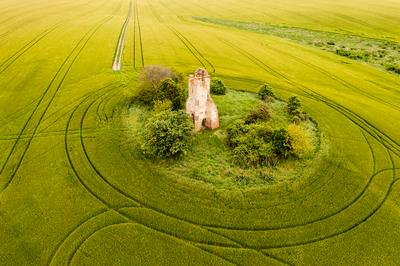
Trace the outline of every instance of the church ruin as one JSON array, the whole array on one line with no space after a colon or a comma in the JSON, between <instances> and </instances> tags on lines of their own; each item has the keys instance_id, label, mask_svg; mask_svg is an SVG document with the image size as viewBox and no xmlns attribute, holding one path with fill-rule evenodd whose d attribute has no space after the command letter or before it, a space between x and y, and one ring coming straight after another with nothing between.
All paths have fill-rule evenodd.
<instances>
[{"instance_id":1,"label":"church ruin","mask_svg":"<svg viewBox=\"0 0 400 266\"><path fill-rule=\"evenodd\" d=\"M186 104L186 111L192 118L194 122L195 130L198 131L202 130L204 127L210 129L214 129L219 128L219 119L217 107L213 101L210 94L210 77L207 71L203 69L197 69L195 73L189 76L188 89L188 98Z\"/></svg>"}]
</instances>

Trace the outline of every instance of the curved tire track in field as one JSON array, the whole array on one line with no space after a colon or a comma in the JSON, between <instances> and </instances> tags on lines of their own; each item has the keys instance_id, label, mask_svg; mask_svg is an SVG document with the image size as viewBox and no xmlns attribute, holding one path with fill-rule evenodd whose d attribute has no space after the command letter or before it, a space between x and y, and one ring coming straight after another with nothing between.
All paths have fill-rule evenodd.
<instances>
[{"instance_id":1,"label":"curved tire track in field","mask_svg":"<svg viewBox=\"0 0 400 266\"><path fill-rule=\"evenodd\" d=\"M75 109L71 115L66 127L65 134L65 146L68 160L73 171L79 182L92 196L98 200L104 205L110 209L120 214L121 216L134 222L142 225L148 228L159 232L165 234L169 236L186 242L191 240L186 240L156 229L146 225L140 223L133 220L120 212L120 209L117 209L108 203L104 200L92 189L88 186L78 172L75 167L72 159L70 155L70 151L68 141L68 135L70 123L75 113L91 96L89 96L84 99L81 102ZM88 111L93 105L96 101L100 99L100 96L88 105L85 109L84 114L81 119L79 124L83 125L82 124L86 115ZM74 229L71 233L67 235L57 249L61 246L72 233L79 228L83 224L81 224L74 228ZM104 93L101 97L106 96L114 89L111 89ZM117 193L121 193L119 189L117 189ZM76 250L72 253L74 254L78 251ZM80 141L82 144L82 137ZM104 181L108 184L110 182ZM193 245L198 243L192 243ZM93 234L98 231L91 233ZM84 243L82 241L81 245Z\"/></svg>"},{"instance_id":2,"label":"curved tire track in field","mask_svg":"<svg viewBox=\"0 0 400 266\"><path fill-rule=\"evenodd\" d=\"M311 89L299 83L293 81L281 73L275 70L266 64L261 60L250 54L246 51L232 44L225 40L221 40L226 44L234 49L254 63L261 68L267 72L278 78L285 80L289 84L295 88L301 89L303 92L311 98L324 103L329 103L334 106L340 113L344 114L354 123L386 147L400 157L400 144L392 138L374 126L364 118L347 108L331 100Z\"/></svg>"},{"instance_id":3,"label":"curved tire track in field","mask_svg":"<svg viewBox=\"0 0 400 266\"><path fill-rule=\"evenodd\" d=\"M268 72L272 72L276 76L284 79L296 87L302 87L304 92L311 98L323 102L327 105L331 107L346 117L350 119L351 122L358 126L388 149L389 149L382 140L382 137L378 137L374 134L383 134L377 129L371 125L372 129L378 132L372 132L365 128L360 126L354 119L349 118L349 113L363 121L365 120L353 113L349 110L341 106L338 109L338 103L335 107L328 99L321 98L309 92L311 91L316 94L315 92L308 88L300 84L291 81L287 77L276 71L271 68L263 62L255 57L251 55L247 52L225 41L227 44L239 52L250 60L257 65ZM385 194L383 201L366 217L349 228L340 232L327 236L315 239L301 243L297 243L289 245L274 246L266 247L259 247L262 248L279 248L299 245L312 243L343 234L355 228L361 224L365 222L377 212L384 203L392 190L394 185L397 181L395 178L395 167L392 159L392 168L386 169L381 170L374 174L375 176L380 173L384 171L393 171L393 180ZM372 181L373 176L369 181L368 186ZM242 230L237 228L231 230ZM232 229L228 228L222 227L224 229ZM246 231L252 231L251 229ZM265 230L259 230L262 231L267 231ZM276 230L281 230L277 228Z\"/></svg>"},{"instance_id":4,"label":"curved tire track in field","mask_svg":"<svg viewBox=\"0 0 400 266\"><path fill-rule=\"evenodd\" d=\"M64 139L65 149L68 161L72 170L77 178L79 182L92 196L98 200L103 204L108 207L108 208L113 209L111 205L105 200L98 195L93 189L91 189L83 179L79 173L72 159L72 153L71 155L72 148L70 145L69 136L72 119L74 118L76 112L86 101L90 99L93 95L91 94L83 99L75 108L73 112L71 114L67 122L66 126ZM101 95L102 96L106 96L116 88L111 88ZM79 138L83 137L82 136L82 128L80 128L79 131ZM103 88L98 90L97 92L101 91L108 88L109 87L105 87ZM99 99L98 97L92 104L93 105L95 101ZM82 123L81 119L80 124Z\"/></svg>"},{"instance_id":5,"label":"curved tire track in field","mask_svg":"<svg viewBox=\"0 0 400 266\"><path fill-rule=\"evenodd\" d=\"M96 219L99 216L108 212L110 212L110 210L101 210L101 211L96 213L89 217L85 219L73 228L67 234L56 246L50 256L47 262L47 265L51 265L56 255L63 245L67 240L76 230L92 220Z\"/></svg>"},{"instance_id":6,"label":"curved tire track in field","mask_svg":"<svg viewBox=\"0 0 400 266\"><path fill-rule=\"evenodd\" d=\"M293 82L280 73L274 70L258 59L249 55L248 53L244 51L239 48L235 47L231 44L227 44L239 51L254 63L258 65L261 63L263 67L262 68L266 70L272 71L275 75L288 81L293 85ZM356 223L355 226L350 227L349 229L334 235L335 236L342 234L351 230L368 220L371 216L377 212L386 200L396 181L392 181L387 192L386 193L383 201L379 204L377 208L372 211L373 212L360 222ZM382 172L382 171L386 171L391 170L394 174L395 168L392 160L392 168L379 171L372 176L369 181L367 186L364 189L362 193L355 199L352 201L355 202L364 194L366 190L371 183L373 179L373 177ZM373 137L379 142L386 147L384 143L372 133L364 128L361 127L365 132L369 134ZM239 228L224 227L220 227L206 226L212 228L219 228L237 230L244 230ZM340 112L348 118L350 118L342 110L335 108L335 110ZM312 95L309 95L309 97L319 101L321 101L321 99ZM323 240L325 238L320 238L316 240L312 240L311 243ZM265 231L270 229L265 228L257 231ZM353 123L359 126L354 120L350 119ZM253 231L252 229L248 228L244 231ZM282 228L273 228L273 230L279 230ZM333 107L330 104L325 102L328 106ZM295 84L297 88L300 84ZM310 94L306 90L305 93ZM303 84L300 86L304 88ZM349 207L347 205L346 209ZM296 225L292 227L297 227ZM312 89L307 88L308 90ZM271 248L273 247L268 247Z\"/></svg>"},{"instance_id":7,"label":"curved tire track in field","mask_svg":"<svg viewBox=\"0 0 400 266\"><path fill-rule=\"evenodd\" d=\"M120 222L122 223L117 223L105 226L93 232L83 241L74 249L71 255L68 260L68 265L71 265L73 260L78 252L87 241L88 241L98 233L102 231L115 226L126 225L138 225L154 231L154 229L148 227L142 224L135 223L131 222ZM164 235L168 237L170 237L180 242L184 242L184 243L188 244L194 248L210 254L223 260L231 264L236 265L238 265L236 263L218 254L216 254L210 251L196 245L187 241L182 240L178 238L176 238L171 235L162 233L162 232L155 230L155 231Z\"/></svg>"},{"instance_id":8,"label":"curved tire track in field","mask_svg":"<svg viewBox=\"0 0 400 266\"><path fill-rule=\"evenodd\" d=\"M179 240L187 242L192 245L201 244L211 246L251 249L234 240L217 232L214 232L202 226L189 221L182 220L178 217L175 217L149 206L143 202L121 190L106 179L96 167L89 157L84 144L82 132L84 120L89 110L97 101L102 102L101 97L109 95L107 94L113 90L112 88L111 90L97 98L86 106L80 121L81 132L80 137L80 144L83 150L83 154L89 165L98 176L109 186L116 192L133 201L138 205L133 207L142 207L156 212L170 218L188 223L199 229L204 230L223 238L231 242L235 243L235 246L230 246L219 244L220 243L197 242L181 236L177 236L159 228L156 228L138 221L134 220L130 217L128 217L113 206L100 196L101 193L96 193L83 179L76 167L71 156L70 146L68 139L68 134L71 121L75 113L90 97L90 96L82 100L71 115L65 131L65 146L68 160L74 173L83 187L93 196L103 204L109 208L117 212L124 217L132 221L142 225L152 230L154 230ZM262 255L279 261L288 265L289 264L280 259L261 251L252 249ZM215 255L222 258L220 255L212 253ZM209 250L203 250L209 253ZM194 246L198 248L202 247Z\"/></svg>"},{"instance_id":9,"label":"curved tire track in field","mask_svg":"<svg viewBox=\"0 0 400 266\"><path fill-rule=\"evenodd\" d=\"M340 235L349 231L364 223L377 212L384 203L392 190L394 185L397 183L393 180L389 187L389 188L386 192L382 202L366 217L346 229L327 236L320 237L301 242L302 243L292 243L283 245L267 246L258 246L253 248L257 249L261 249L278 248L296 245L300 245L312 243L316 242L321 241L328 238ZM159 213L178 220L185 221L203 228L204 225L194 223L193 221L187 221L179 217L174 216L154 207L148 206L142 202L137 199L133 198L140 205ZM394 167L390 169L381 170L381 172L390 170L393 171ZM84 146L82 138L81 140L81 144ZM86 115L88 109L87 109L84 116ZM96 168L97 175L99 173ZM212 229L210 231L215 233ZM372 183L372 177L370 181ZM90 108L92 104L88 107ZM366 139L367 143L369 141ZM227 237L226 235L223 236ZM81 124L82 126L82 121Z\"/></svg>"},{"instance_id":10,"label":"curved tire track in field","mask_svg":"<svg viewBox=\"0 0 400 266\"><path fill-rule=\"evenodd\" d=\"M313 239L306 241L301 241L293 243L278 245L263 246L263 247L258 246L257 248L266 249L288 248L289 247L300 246L314 243L330 239L331 238L336 237L349 232L355 229L366 222L371 218L379 211L386 201L393 190L395 185L397 185L399 180L393 180L389 186L389 188L385 194L385 196L383 200L379 203L379 205L374 208L373 211L361 220L352 225L352 226L329 235Z\"/></svg>"},{"instance_id":11,"label":"curved tire track in field","mask_svg":"<svg viewBox=\"0 0 400 266\"><path fill-rule=\"evenodd\" d=\"M19 159L13 160L18 162L15 168L11 166L10 175L5 185L0 192L0 193L7 189L12 181L21 165L25 155L40 124L47 112L50 106L70 71L73 65L88 43L100 28L114 16L110 16L104 19L103 19L93 27L89 29L76 45L64 61L52 79L50 83L44 92L21 131L17 140L9 153L5 162L0 170L0 175L2 175L6 169L7 165L14 153L20 143L20 138L29 129L29 125L33 119L35 115L39 116L37 123L32 125L34 131L31 133L31 137L23 146L22 153L19 157ZM45 98L50 93L48 101L45 105L44 109L41 114L37 114L38 109L45 100ZM56 82L60 77L61 79L58 83Z\"/></svg>"},{"instance_id":12,"label":"curved tire track in field","mask_svg":"<svg viewBox=\"0 0 400 266\"><path fill-rule=\"evenodd\" d=\"M132 14L132 0L130 2L128 13L120 32L114 56L113 66L112 67L113 71L119 71L121 70L123 55L125 44L125 42L127 31Z\"/></svg>"}]
</instances>

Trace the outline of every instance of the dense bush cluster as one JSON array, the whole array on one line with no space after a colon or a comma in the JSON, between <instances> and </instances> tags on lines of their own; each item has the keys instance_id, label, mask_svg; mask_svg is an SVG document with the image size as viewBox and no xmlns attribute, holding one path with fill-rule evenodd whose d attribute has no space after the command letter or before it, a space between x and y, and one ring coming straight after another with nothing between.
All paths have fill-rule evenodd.
<instances>
[{"instance_id":1,"label":"dense bush cluster","mask_svg":"<svg viewBox=\"0 0 400 266\"><path fill-rule=\"evenodd\" d=\"M258 91L258 94L261 99L261 100L266 101L271 99L275 97L275 96L271 87L267 84L262 84L264 85L261 85Z\"/></svg>"},{"instance_id":2,"label":"dense bush cluster","mask_svg":"<svg viewBox=\"0 0 400 266\"><path fill-rule=\"evenodd\" d=\"M191 136L193 129L193 124L185 112L181 111L176 111L166 110L158 113L153 116L146 122L142 131L143 142L142 145L142 150L148 155L160 157L175 157L186 153L190 148L191 140Z\"/></svg>"},{"instance_id":3,"label":"dense bush cluster","mask_svg":"<svg viewBox=\"0 0 400 266\"><path fill-rule=\"evenodd\" d=\"M191 137L193 129L193 123L185 112L180 110L184 107L185 97L185 92L181 85L182 79L182 75L168 68L160 66L150 66L143 69L139 76L139 89L133 101L151 107L153 110L151 117L145 122L141 130L142 142L142 149L145 154L152 156L168 158L178 156L184 154L189 150L191 143Z\"/></svg>"},{"instance_id":4,"label":"dense bush cluster","mask_svg":"<svg viewBox=\"0 0 400 266\"><path fill-rule=\"evenodd\" d=\"M164 103L164 107L166 102L171 102L171 110L179 110L184 106L185 98L185 90L181 87L182 75L168 68L157 66L151 66L149 67L145 67L139 76L139 88L133 100L147 106L153 107L157 104L157 109L159 109L160 102Z\"/></svg>"},{"instance_id":5,"label":"dense bush cluster","mask_svg":"<svg viewBox=\"0 0 400 266\"><path fill-rule=\"evenodd\" d=\"M271 144L271 139L273 130L264 124L257 124L247 125L240 121L235 123L227 129L227 142L233 151L233 157L236 163L247 166L270 165L274 156L273 152L273 148Z\"/></svg>"},{"instance_id":6,"label":"dense bush cluster","mask_svg":"<svg viewBox=\"0 0 400 266\"><path fill-rule=\"evenodd\" d=\"M299 125L291 124L287 127L271 128L267 121L271 118L269 106L263 103L247 115L243 121L238 121L232 124L227 130L227 145L232 148L234 161L243 166L264 166L275 165L279 160L290 156L299 157L312 151L313 147L311 137L306 129ZM301 111L301 103L297 97L290 97L287 107L289 114L297 118L305 113Z\"/></svg>"},{"instance_id":7,"label":"dense bush cluster","mask_svg":"<svg viewBox=\"0 0 400 266\"><path fill-rule=\"evenodd\" d=\"M270 109L268 105L263 103L258 106L257 109L256 109L252 111L246 116L245 120L245 124L251 124L256 123L262 121L266 121L270 119L271 118Z\"/></svg>"},{"instance_id":8,"label":"dense bush cluster","mask_svg":"<svg viewBox=\"0 0 400 266\"><path fill-rule=\"evenodd\" d=\"M211 80L210 89L211 93L217 95L225 95L226 93L226 87L223 82L223 81L218 78L214 78Z\"/></svg>"},{"instance_id":9,"label":"dense bush cluster","mask_svg":"<svg viewBox=\"0 0 400 266\"><path fill-rule=\"evenodd\" d=\"M309 133L301 126L292 124L287 128L272 129L268 124L263 123L248 125L244 124L241 120L228 128L227 133L227 144L232 148L234 161L243 166L268 166L275 165L280 159L287 158L290 156L299 157L312 151L313 147Z\"/></svg>"}]
</instances>

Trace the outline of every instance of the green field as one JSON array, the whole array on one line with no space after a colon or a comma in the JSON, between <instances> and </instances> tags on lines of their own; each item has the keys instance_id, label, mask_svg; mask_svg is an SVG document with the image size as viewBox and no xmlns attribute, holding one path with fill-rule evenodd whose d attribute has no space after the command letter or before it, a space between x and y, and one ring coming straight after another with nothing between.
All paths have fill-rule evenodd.
<instances>
[{"instance_id":1,"label":"green field","mask_svg":"<svg viewBox=\"0 0 400 266\"><path fill-rule=\"evenodd\" d=\"M0 0L0 265L317 265L400 265L400 75L386 69L386 63L399 64L400 30L400 3L394 0L282 1L251 1L108 0ZM139 159L127 136L132 132L125 118L129 111L128 100L136 91L138 73L144 65L169 65L188 75L200 66L222 79L232 90L255 92L260 84L269 82L279 98L285 99L294 94L300 97L305 109L318 123L321 133L329 148L305 178L279 185L225 189L164 171L161 164ZM385 60L354 60L321 48L312 40L320 38L324 43L333 36L344 46L367 50L368 42L374 50L387 50ZM113 62L121 62L121 71L113 71ZM305 42L300 35L312 33ZM360 43L356 40L372 40Z\"/></svg>"}]
</instances>

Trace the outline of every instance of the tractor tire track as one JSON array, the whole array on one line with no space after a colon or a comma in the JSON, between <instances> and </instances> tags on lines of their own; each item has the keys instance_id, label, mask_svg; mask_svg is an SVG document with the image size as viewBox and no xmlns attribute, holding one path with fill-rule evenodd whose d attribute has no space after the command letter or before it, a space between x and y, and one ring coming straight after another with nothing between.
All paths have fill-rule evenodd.
<instances>
[{"instance_id":1,"label":"tractor tire track","mask_svg":"<svg viewBox=\"0 0 400 266\"><path fill-rule=\"evenodd\" d=\"M18 23L15 23L12 27L13 29L17 29L21 27L44 19L50 15L59 14L54 12L56 11L49 11L43 12L43 6L36 11L40 11L40 15L37 19L36 16L30 16L34 18L30 19L25 19ZM2 33L0 36L5 37L10 34L14 32L13 30L9 30L9 31ZM78 4L74 4L67 8L72 8L82 6L82 2ZM4 22L0 24L0 25L12 21L12 20L7 19L2 21ZM23 13L33 14L33 12L31 9L25 12L25 10ZM21 17L21 14L19 14L14 16L11 18L16 18ZM48 9L53 8L53 7L54 6L49 6L44 8ZM60 3L57 3L54 7L58 7L59 7ZM61 13L65 12L66 11L62 11ZM86 4L89 3L88 1ZM22 16L22 17L26 18L23 16Z\"/></svg>"},{"instance_id":2,"label":"tractor tire track","mask_svg":"<svg viewBox=\"0 0 400 266\"><path fill-rule=\"evenodd\" d=\"M88 186L79 173L72 159L71 152L71 146L69 142L69 138L70 128L72 120L75 115L76 111L86 102L93 96L93 94L84 98L71 114L69 118L66 126L64 139L65 149L70 166L78 180L81 185L95 198L110 209L114 209L107 201L102 198L92 189ZM109 89L98 98L93 101L87 109L86 107L85 113L87 113L87 110L98 100L102 97L106 96L114 90L120 88L118 87ZM82 139L81 141L83 128L80 126L79 131L79 135L80 143L81 145ZM99 92L109 87L105 87L97 91ZM80 125L84 122L81 117Z\"/></svg>"},{"instance_id":3,"label":"tractor tire track","mask_svg":"<svg viewBox=\"0 0 400 266\"><path fill-rule=\"evenodd\" d=\"M1 74L9 68L12 64L29 50L42 40L44 38L51 33L56 29L61 26L61 23L57 23L52 27L48 29L47 29L36 36L29 42L26 44L16 52L7 59L0 64L0 74Z\"/></svg>"},{"instance_id":4,"label":"tractor tire track","mask_svg":"<svg viewBox=\"0 0 400 266\"><path fill-rule=\"evenodd\" d=\"M119 131L124 132L128 130L128 128L119 127L121 128L105 129L89 128L85 128L85 132L88 132L85 136L84 138L90 138L96 136L100 134L104 134L109 133L113 131ZM53 137L64 136L64 130L56 130L54 131L41 132L36 134L35 133L34 139L47 138ZM19 136L13 135L0 135L0 140L4 141L17 140ZM72 130L69 131L71 135L75 134L76 135L80 134L80 130L76 129ZM23 136L19 139L28 139L31 137L28 135L24 136Z\"/></svg>"},{"instance_id":5,"label":"tractor tire track","mask_svg":"<svg viewBox=\"0 0 400 266\"><path fill-rule=\"evenodd\" d=\"M291 80L284 75L276 71L259 59L253 56L247 52L240 48L230 43L225 40L222 41L237 51L254 63L277 78L284 79L287 83L295 88L299 88L310 97L318 101L321 101L325 103L329 103L337 108L339 112L343 114L346 113L348 118L354 123L363 129L374 138L381 143L387 148L391 150L396 153L396 155L400 156L400 144L392 138L378 129L365 119L360 116L349 109L323 96L310 88L298 83Z\"/></svg>"},{"instance_id":6,"label":"tractor tire track","mask_svg":"<svg viewBox=\"0 0 400 266\"><path fill-rule=\"evenodd\" d=\"M121 70L123 55L125 45L125 41L128 27L132 13L132 0L130 2L128 13L120 32L114 56L114 59L112 67L113 71L119 71Z\"/></svg>"},{"instance_id":7,"label":"tractor tire track","mask_svg":"<svg viewBox=\"0 0 400 266\"><path fill-rule=\"evenodd\" d=\"M204 68L210 70L208 71L212 74L216 72L216 70L212 63L188 40L184 35L177 30L171 25L165 23L156 11L150 1L147 1L150 8L152 12L155 17L159 22L170 30L183 44L187 49ZM207 65L209 65L208 69Z\"/></svg>"},{"instance_id":8,"label":"tractor tire track","mask_svg":"<svg viewBox=\"0 0 400 266\"><path fill-rule=\"evenodd\" d=\"M345 87L352 90L357 92L369 99L374 100L383 104L395 110L400 111L400 105L397 105L386 101L380 98L367 93L352 84L341 78L335 75L316 65L306 61L298 57L281 50L268 45L268 49L275 51L275 52L283 54L302 64L307 67L317 71L318 72L331 79L341 84Z\"/></svg>"},{"instance_id":9,"label":"tractor tire track","mask_svg":"<svg viewBox=\"0 0 400 266\"><path fill-rule=\"evenodd\" d=\"M110 186L118 193L133 201L140 206L156 212L163 215L167 217L173 218L178 221L185 222L195 226L200 229L209 231L209 232L224 238L230 241L235 243L238 247L244 248L242 244L228 237L212 231L202 226L189 221L184 220L173 216L162 213L153 208L148 206L134 197L126 193L108 181L96 167L89 157L86 149L84 143L82 136L82 129L80 142L86 159L92 168L95 172L106 184ZM183 241L193 242L193 244L202 244L214 246L226 247L228 246L215 243L211 244L207 242L206 243L198 242L194 242L189 239L183 237L179 237L171 234L166 231L144 224L129 217L119 211L108 203L107 202L106 206L116 211L120 214L132 221L133 221L153 230L159 231L159 232ZM79 181L89 193L103 203L106 203L103 199L85 184L83 180L79 175L72 161L70 156L68 155L68 159L73 170ZM83 128L83 124L86 116L90 109L99 99L99 97L93 101L86 107L80 122L81 128ZM69 155L68 143L66 142L66 151ZM67 141L67 135L69 131L69 125L66 130L66 139ZM89 97L80 102L83 104ZM269 256L263 253L262 255L269 257ZM79 108L78 105L74 112ZM71 118L75 114L71 114ZM70 124L71 120L67 123ZM235 247L234 245L229 247Z\"/></svg>"},{"instance_id":10,"label":"tractor tire track","mask_svg":"<svg viewBox=\"0 0 400 266\"><path fill-rule=\"evenodd\" d=\"M112 227L123 225L137 225L142 226L145 228L155 231L164 235L167 237L174 239L179 242L182 242L191 246L196 249L198 249L208 253L234 265L238 265L236 263L232 262L232 261L210 251L204 249L188 241L183 240L175 237L171 235L162 233L163 232L158 231L139 223L139 224L131 222L120 222L122 223L117 223L105 226L93 232L83 241L74 249L72 254L71 255L68 260L68 265L71 265L73 260L78 252L86 242L90 240L94 235L102 231Z\"/></svg>"},{"instance_id":11,"label":"tractor tire track","mask_svg":"<svg viewBox=\"0 0 400 266\"><path fill-rule=\"evenodd\" d=\"M5 71L17 60L29 50L34 47L43 39L48 35L61 26L72 19L66 19L68 20L58 22L52 27L47 29L36 36L17 51L0 64L0 74L1 74ZM89 13L86 11L74 16L78 18ZM92 13L95 10L91 10ZM101 9L101 4L100 7Z\"/></svg>"},{"instance_id":12,"label":"tractor tire track","mask_svg":"<svg viewBox=\"0 0 400 266\"><path fill-rule=\"evenodd\" d=\"M66 78L72 67L75 62L90 40L103 25L110 20L114 16L110 16L102 20L93 27L89 29L83 37L79 41L64 61L61 66L56 73L48 86L44 92L41 98L28 119L18 136L22 136L27 129L34 116L37 112L41 104L49 93L54 85L54 90L50 96L50 98L44 108L43 112L40 114L38 114L39 118L36 124L33 124L33 132L31 133L31 137L28 141L24 146L23 151L19 159L15 160L18 162L14 169L11 169L10 176L5 185L0 192L0 193L7 189L10 184L15 176L18 170L22 163L26 153L29 148L33 138L40 124L47 112L50 106ZM19 138L14 144L12 148L7 157L7 158L0 171L0 175L5 171L6 167L18 145L20 142ZM61 74L61 79L57 85L56 80ZM62 73L64 68L66 68L63 74ZM68 62L71 58L71 61L68 65Z\"/></svg>"},{"instance_id":13,"label":"tractor tire track","mask_svg":"<svg viewBox=\"0 0 400 266\"><path fill-rule=\"evenodd\" d=\"M330 235L316 238L311 240L298 242L287 244L278 245L262 246L257 247L257 248L262 249L272 249L285 248L310 244L318 242L327 240L331 238L339 236L349 232L355 229L359 226L365 223L371 218L379 211L386 201L393 190L395 185L397 184L399 180L393 180L389 186L389 188L385 194L385 196L378 206L373 209L373 211L364 218L361 220L357 222L350 227L339 231Z\"/></svg>"},{"instance_id":14,"label":"tractor tire track","mask_svg":"<svg viewBox=\"0 0 400 266\"><path fill-rule=\"evenodd\" d=\"M347 206L344 209L330 215L326 218L321 218L317 220L302 224L289 226L285 227L277 227L259 228L255 230L254 228L246 228L240 227L236 228L232 227L216 226L207 226L210 228L218 228L231 230L256 231L278 230L284 229L291 228L308 225L319 221L325 219L332 217L347 209L358 201L366 192L368 188L372 182L374 177L380 173L386 170L383 170L378 172L371 176L366 187L364 187L363 191ZM287 80L289 80L287 78L274 70L268 66L264 64L262 64L262 68L266 67L267 69L271 71L272 70L275 75L279 77L284 77L286 81ZM246 55L246 57L255 63L261 63L256 61L251 57L247 56L247 54L244 54L242 50L242 54ZM367 142L371 149L371 153L373 154L372 148L368 140L366 139ZM375 156L373 155L374 165L374 170L375 168Z\"/></svg>"},{"instance_id":15,"label":"tractor tire track","mask_svg":"<svg viewBox=\"0 0 400 266\"><path fill-rule=\"evenodd\" d=\"M139 203L127 193L122 190L110 182L98 169L90 158L87 151L86 147L84 143L83 132L83 127L84 121L88 112L91 107L95 104L96 100L95 100L87 106L80 121L80 144L84 155L86 159L90 166L101 179L110 187L118 193L122 195L128 199L136 203Z\"/></svg>"},{"instance_id":16,"label":"tractor tire track","mask_svg":"<svg viewBox=\"0 0 400 266\"><path fill-rule=\"evenodd\" d=\"M66 134L65 139L66 140L65 145L68 159L71 166L76 176L81 184L89 193L106 206L110 209L115 211L124 217L128 219L144 226L150 229L155 230L161 233L165 234L169 236L177 239L181 241L189 242L192 240L187 239L183 239L179 237L173 235L165 231L160 230L141 223L132 219L132 218L128 217L119 210L123 208L117 209L105 201L89 187L85 183L78 173L70 156L70 152L68 146L68 139L67 135L69 131L69 126L73 116L80 106L86 102L91 96L88 96L79 104L71 115L66 128L65 133ZM88 105L85 109L85 111L81 119L81 126L85 117L89 110L99 98L97 98ZM112 89L102 95L103 96L112 91ZM117 191L121 194L120 189L117 188ZM191 244L198 244L198 242L194 242ZM109 185L114 186L105 180ZM224 244L222 247L226 247ZM208 244L206 243L200 243L203 244ZM83 141L81 138L81 142ZM229 238L223 237L227 239Z\"/></svg>"},{"instance_id":17,"label":"tractor tire track","mask_svg":"<svg viewBox=\"0 0 400 266\"><path fill-rule=\"evenodd\" d=\"M80 98L66 105L65 105L56 111L48 115L47 115L46 119L43 120L42 126L38 133L47 133L46 130L47 129L53 125L60 121L60 119L66 116L72 112L75 107L74 105L80 102L81 99L91 94L92 94L92 92L88 92L90 93L87 93ZM57 117L56 114L69 107L72 106L72 107L67 110L59 115ZM119 82L112 82L104 86L106 86L106 87L114 85L115 85ZM48 121L48 120L52 119L53 121L43 127L43 123ZM63 132L65 131L61 131L59 132ZM55 117L54 118L54 119L51 118Z\"/></svg>"},{"instance_id":18,"label":"tractor tire track","mask_svg":"<svg viewBox=\"0 0 400 266\"><path fill-rule=\"evenodd\" d=\"M67 241L67 240L76 230L92 220L96 219L98 217L103 214L110 212L110 210L101 210L101 211L96 213L88 218L85 219L76 226L70 230L67 234L56 246L53 250L49 257L47 261L47 265L49 266L51 265L53 260L63 244Z\"/></svg>"},{"instance_id":19,"label":"tractor tire track","mask_svg":"<svg viewBox=\"0 0 400 266\"><path fill-rule=\"evenodd\" d=\"M139 41L138 50L140 49L140 56L141 62L139 67L144 68L145 64L144 58L143 43L142 32L140 20L139 15L139 11L138 7L137 0L134 0L134 52L133 57L134 69L137 73L138 72L137 63L136 65L137 60L136 55L136 44L137 40ZM138 40L136 37L136 31L138 34Z\"/></svg>"}]
</instances>

